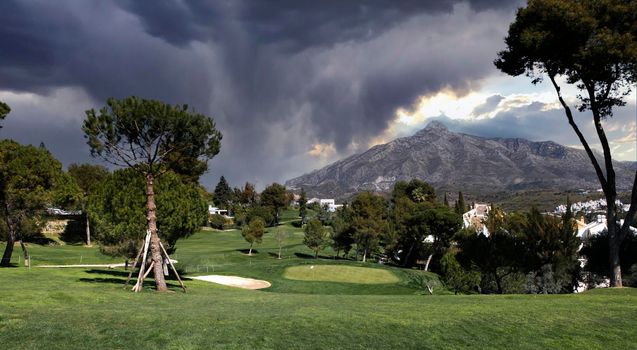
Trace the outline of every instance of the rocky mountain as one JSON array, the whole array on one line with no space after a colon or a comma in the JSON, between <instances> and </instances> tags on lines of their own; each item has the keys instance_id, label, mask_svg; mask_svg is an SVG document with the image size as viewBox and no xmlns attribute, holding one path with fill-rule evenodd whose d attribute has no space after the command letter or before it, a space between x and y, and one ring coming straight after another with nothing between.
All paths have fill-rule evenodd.
<instances>
[{"instance_id":1,"label":"rocky mountain","mask_svg":"<svg viewBox=\"0 0 637 350\"><path fill-rule=\"evenodd\" d=\"M439 191L462 191L476 195L510 191L533 190L571 190L600 188L593 167L583 150L563 146L551 141L537 142L516 138L486 138L449 131L442 123L434 121L413 136L400 138L385 144L375 146L364 152L333 163L323 168L287 181L286 187L294 189L304 188L309 196L340 198L346 198L359 191L368 190L383 192L390 191L396 181L415 179L427 181ZM616 168L619 189L627 189L632 183L634 172L634 164L618 162Z\"/></svg>"}]
</instances>

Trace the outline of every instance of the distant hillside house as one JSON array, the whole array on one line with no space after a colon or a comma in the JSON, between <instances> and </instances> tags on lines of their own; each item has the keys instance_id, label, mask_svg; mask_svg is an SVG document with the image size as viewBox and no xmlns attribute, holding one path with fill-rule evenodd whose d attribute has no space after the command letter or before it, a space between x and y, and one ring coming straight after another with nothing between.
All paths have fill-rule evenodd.
<instances>
[{"instance_id":1,"label":"distant hillside house","mask_svg":"<svg viewBox=\"0 0 637 350\"><path fill-rule=\"evenodd\" d=\"M488 204L481 203L477 203L473 205L472 209L467 212L463 214L463 227L469 229L474 229L478 234L482 233L486 236L490 235L489 234L488 230L484 224L484 220L485 220L491 208Z\"/></svg>"},{"instance_id":2,"label":"distant hillside house","mask_svg":"<svg viewBox=\"0 0 637 350\"><path fill-rule=\"evenodd\" d=\"M210 204L208 208L210 216L211 215L220 215L227 216L228 212L227 210L218 208L219 207L214 207L211 205Z\"/></svg>"},{"instance_id":3,"label":"distant hillside house","mask_svg":"<svg viewBox=\"0 0 637 350\"><path fill-rule=\"evenodd\" d=\"M605 215L597 215L597 219L587 224L586 224L583 217L579 220L576 221L578 230L576 236L582 240L586 240L592 237L600 234L607 230L607 219ZM631 226L630 230L633 234L637 233L637 229ZM623 225L624 219L619 220L619 226Z\"/></svg>"},{"instance_id":4,"label":"distant hillside house","mask_svg":"<svg viewBox=\"0 0 637 350\"><path fill-rule=\"evenodd\" d=\"M308 199L307 204L317 203L321 206L320 207L324 208L329 212L334 212L339 208L343 206L342 204L337 204L335 203L335 199L325 199L313 198L309 200Z\"/></svg>"}]
</instances>

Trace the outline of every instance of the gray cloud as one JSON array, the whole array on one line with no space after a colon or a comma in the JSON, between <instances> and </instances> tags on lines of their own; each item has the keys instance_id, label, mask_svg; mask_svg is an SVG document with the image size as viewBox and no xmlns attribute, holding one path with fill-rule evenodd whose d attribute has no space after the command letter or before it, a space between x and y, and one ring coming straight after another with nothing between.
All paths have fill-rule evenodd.
<instances>
[{"instance_id":1,"label":"gray cloud","mask_svg":"<svg viewBox=\"0 0 637 350\"><path fill-rule=\"evenodd\" d=\"M504 98L502 95L496 94L488 97L484 103L475 107L471 113L472 116L477 117L487 114L491 112L495 111L499 104Z\"/></svg>"},{"instance_id":2,"label":"gray cloud","mask_svg":"<svg viewBox=\"0 0 637 350\"><path fill-rule=\"evenodd\" d=\"M493 118L475 119L451 119L445 116L433 117L440 121L453 131L490 138L522 138L537 141L552 141L565 145L581 148L581 143L569 124L562 109L549 109L547 105L540 102L534 102L529 105L510 109L496 114ZM626 106L615 110L613 117L606 120L604 125L608 138L612 144L617 140L630 137L627 133L634 132L635 118L635 103L630 103ZM575 120L591 147L601 150L590 112L575 112ZM635 147L635 135L632 135L632 143L628 142L623 148L628 149Z\"/></svg>"},{"instance_id":3,"label":"gray cloud","mask_svg":"<svg viewBox=\"0 0 637 350\"><path fill-rule=\"evenodd\" d=\"M505 1L401 1L257 1L251 2L165 1L149 6L143 2L122 0L111 2L0 2L0 91L31 92L49 97L62 88L78 88L88 92L87 101L60 125L49 125L62 114L36 112L27 108L16 108L7 121L3 136L26 140L47 138L47 130L55 130L65 141L44 141L55 154L66 162L86 160L79 129L85 108L100 107L107 97L139 96L160 99L170 103L185 103L213 117L224 134L221 154L211 162L211 172L203 181L211 187L222 173L237 185L244 181L258 181L261 186L273 181L280 181L321 165L305 153L315 143L333 143L340 155L353 151L351 146L384 132L396 108L409 105L419 96L450 88L460 94L473 89L479 80L493 73L492 58L499 48L517 2Z\"/></svg>"}]
</instances>

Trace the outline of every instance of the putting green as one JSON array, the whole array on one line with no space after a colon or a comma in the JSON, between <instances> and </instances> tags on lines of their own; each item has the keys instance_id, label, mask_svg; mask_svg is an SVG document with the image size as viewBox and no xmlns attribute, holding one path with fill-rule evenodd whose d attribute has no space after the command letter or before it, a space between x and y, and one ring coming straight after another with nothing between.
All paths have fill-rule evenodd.
<instances>
[{"instance_id":1,"label":"putting green","mask_svg":"<svg viewBox=\"0 0 637 350\"><path fill-rule=\"evenodd\" d=\"M400 282L400 280L395 274L388 270L375 268L335 265L303 265L285 268L284 277L291 280L314 281L366 284L387 284Z\"/></svg>"}]
</instances>

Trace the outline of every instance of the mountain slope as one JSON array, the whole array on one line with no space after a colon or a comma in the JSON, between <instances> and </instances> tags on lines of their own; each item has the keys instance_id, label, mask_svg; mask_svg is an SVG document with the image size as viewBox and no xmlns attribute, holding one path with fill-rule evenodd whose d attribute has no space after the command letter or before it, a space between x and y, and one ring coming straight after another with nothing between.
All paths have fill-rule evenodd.
<instances>
[{"instance_id":1,"label":"mountain slope","mask_svg":"<svg viewBox=\"0 0 637 350\"><path fill-rule=\"evenodd\" d=\"M472 192L476 194L523 190L560 190L595 189L600 187L590 161L583 150L566 147L550 141L536 142L523 139L487 138L452 132L439 122L431 122L426 128L409 137L400 138L385 144L375 146L367 151L336 162L323 168L287 181L285 186L295 189L305 188L310 196L343 198L361 190L390 191L396 181L416 178L429 182L439 190ZM628 163L617 163L616 168L619 188L627 188L631 183L634 172Z\"/></svg>"}]
</instances>

